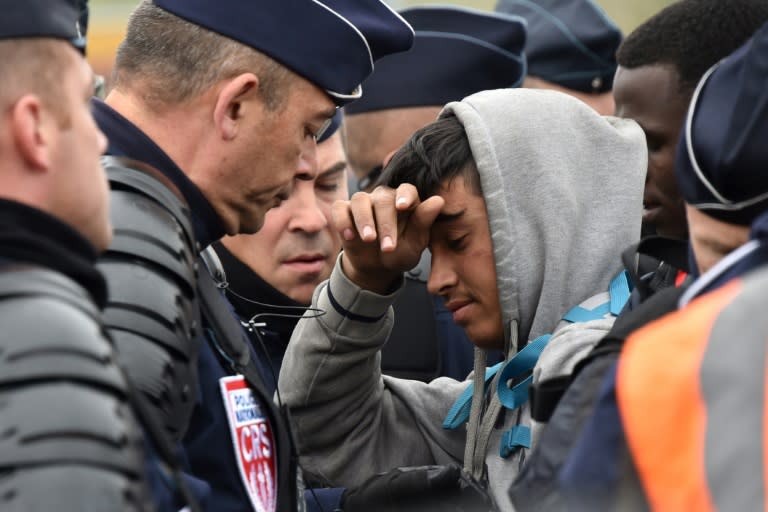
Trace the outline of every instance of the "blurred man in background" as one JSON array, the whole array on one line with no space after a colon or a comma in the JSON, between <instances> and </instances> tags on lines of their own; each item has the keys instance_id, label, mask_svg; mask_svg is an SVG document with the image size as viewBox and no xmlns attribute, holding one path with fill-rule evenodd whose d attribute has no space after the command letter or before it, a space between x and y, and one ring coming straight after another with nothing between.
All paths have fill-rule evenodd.
<instances>
[{"instance_id":1,"label":"blurred man in background","mask_svg":"<svg viewBox=\"0 0 768 512\"><path fill-rule=\"evenodd\" d=\"M528 65L523 87L558 90L582 100L604 115L613 115L614 107L611 91L616 65L615 52L622 40L622 32L594 0L498 0L496 11L518 16L526 20L528 34L525 50Z\"/></svg>"}]
</instances>

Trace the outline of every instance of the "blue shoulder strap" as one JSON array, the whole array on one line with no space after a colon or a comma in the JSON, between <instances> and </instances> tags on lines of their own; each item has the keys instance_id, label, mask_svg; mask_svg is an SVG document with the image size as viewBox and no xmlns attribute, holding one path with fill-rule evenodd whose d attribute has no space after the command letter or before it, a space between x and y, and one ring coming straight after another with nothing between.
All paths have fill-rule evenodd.
<instances>
[{"instance_id":1,"label":"blue shoulder strap","mask_svg":"<svg viewBox=\"0 0 768 512\"><path fill-rule=\"evenodd\" d=\"M510 360L504 365L497 383L497 393L502 404L506 409L514 409L525 403L528 399L528 389L532 381L532 375L529 375L523 380L510 388L510 383L533 369L541 353L546 346L552 335L546 334L539 337L532 341Z\"/></svg>"},{"instance_id":2,"label":"blue shoulder strap","mask_svg":"<svg viewBox=\"0 0 768 512\"><path fill-rule=\"evenodd\" d=\"M449 411L443 423L443 429L454 430L465 423L469 417L474 386L471 381L467 387L458 398ZM492 367L486 368L486 372L484 381L486 387L498 371L502 366L504 362L500 362Z\"/></svg>"},{"instance_id":3,"label":"blue shoulder strap","mask_svg":"<svg viewBox=\"0 0 768 512\"><path fill-rule=\"evenodd\" d=\"M624 270L614 277L609 286L609 302L600 305L591 310L589 310L580 306L576 306L570 310L563 316L563 320L573 323L580 323L603 318L607 313L617 317L629 299L631 290L629 282L629 278L628 271Z\"/></svg>"}]
</instances>

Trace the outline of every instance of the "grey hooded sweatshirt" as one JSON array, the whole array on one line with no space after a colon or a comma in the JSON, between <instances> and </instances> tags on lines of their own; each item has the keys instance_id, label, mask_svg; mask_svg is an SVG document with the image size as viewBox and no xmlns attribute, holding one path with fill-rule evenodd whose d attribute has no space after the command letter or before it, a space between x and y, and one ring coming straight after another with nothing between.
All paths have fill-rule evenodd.
<instances>
[{"instance_id":1,"label":"grey hooded sweatshirt","mask_svg":"<svg viewBox=\"0 0 768 512\"><path fill-rule=\"evenodd\" d=\"M639 238L647 153L643 131L632 121L600 116L580 101L560 93L525 89L506 89L479 93L446 105L444 112L454 112L465 128L479 173L491 231L508 358L526 341L547 333L555 333L533 373L544 378L567 372L577 354L598 341L610 328L612 319L602 319L566 327L560 318L576 304L591 308L607 301L609 281L621 270L620 252ZM326 315L300 320L289 345L278 380L281 399L290 406L305 470L333 485L354 487L373 474L398 467L463 462L466 470L486 483L501 510L513 509L506 492L524 460L526 449L520 449L505 459L498 455L502 433L516 424L532 426L534 443L538 429L531 422L527 404L505 414L502 427L496 424L502 408L495 393L482 394L485 353L476 348L475 375L479 375L467 429L445 430L441 425L448 411L469 384L442 377L427 383L381 376L379 354L394 321L391 305L397 292L385 297L359 288L345 277L338 262L329 279L315 290L312 307L324 310ZM380 319L373 322L359 320L363 317ZM498 373L490 388L496 390ZM328 297L331 286L335 303Z\"/></svg>"}]
</instances>

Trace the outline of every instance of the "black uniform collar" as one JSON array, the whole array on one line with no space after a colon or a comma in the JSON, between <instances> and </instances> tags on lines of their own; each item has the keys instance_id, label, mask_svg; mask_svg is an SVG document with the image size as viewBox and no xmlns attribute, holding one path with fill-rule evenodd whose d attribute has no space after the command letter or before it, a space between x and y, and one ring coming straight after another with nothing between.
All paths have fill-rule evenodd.
<instances>
[{"instance_id":1,"label":"black uniform collar","mask_svg":"<svg viewBox=\"0 0 768 512\"><path fill-rule=\"evenodd\" d=\"M117 156L123 156L144 162L156 168L171 180L178 188L190 206L196 238L202 248L225 235L225 230L220 218L204 195L167 154L153 141L135 125L101 100L94 98L92 102L93 114L99 126L109 139L107 154Z\"/></svg>"},{"instance_id":2,"label":"black uniform collar","mask_svg":"<svg viewBox=\"0 0 768 512\"><path fill-rule=\"evenodd\" d=\"M42 211L14 201L0 199L0 258L20 263L27 263L37 265L60 272L72 279L88 291L99 308L104 308L107 300L107 289L105 279L95 266L98 254L94 246L69 225Z\"/></svg>"},{"instance_id":3,"label":"black uniform collar","mask_svg":"<svg viewBox=\"0 0 768 512\"><path fill-rule=\"evenodd\" d=\"M221 261L230 290L236 293L227 292L227 297L243 321L249 321L254 315L263 313L291 315L290 318L270 316L260 317L255 321L267 323L267 330L276 332L287 342L300 317L308 305L299 303L280 292L265 281L245 264L237 258L220 243L215 243L214 248ZM258 305L243 299L242 297L260 302L267 305ZM289 307L293 309L283 310L270 306Z\"/></svg>"}]
</instances>

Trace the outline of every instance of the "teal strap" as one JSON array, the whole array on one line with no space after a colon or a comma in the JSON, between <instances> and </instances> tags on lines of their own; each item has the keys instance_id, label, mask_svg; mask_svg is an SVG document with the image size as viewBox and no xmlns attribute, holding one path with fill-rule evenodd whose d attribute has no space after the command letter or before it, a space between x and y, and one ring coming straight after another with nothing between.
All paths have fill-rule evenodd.
<instances>
[{"instance_id":1,"label":"teal strap","mask_svg":"<svg viewBox=\"0 0 768 512\"><path fill-rule=\"evenodd\" d=\"M600 319L609 313L614 316L618 316L629 299L631 291L628 272L623 270L613 278L609 286L609 302L602 304L591 310L589 310L580 306L576 306L567 312L562 319L572 323L580 323Z\"/></svg>"},{"instance_id":2,"label":"teal strap","mask_svg":"<svg viewBox=\"0 0 768 512\"><path fill-rule=\"evenodd\" d=\"M622 270L611 282L609 287L610 303L610 313L615 316L618 316L628 301L630 297L631 290L629 282L629 274L627 270Z\"/></svg>"},{"instance_id":3,"label":"teal strap","mask_svg":"<svg viewBox=\"0 0 768 512\"><path fill-rule=\"evenodd\" d=\"M503 458L507 458L514 453L517 449L522 447L526 448L530 448L531 444L531 437L530 428L518 425L504 432L502 436L500 448L500 456Z\"/></svg>"},{"instance_id":4,"label":"teal strap","mask_svg":"<svg viewBox=\"0 0 768 512\"><path fill-rule=\"evenodd\" d=\"M567 312L562 319L572 323L580 323L600 319L610 312L610 302L605 303L600 305L591 310L584 308L580 306L576 306Z\"/></svg>"},{"instance_id":5,"label":"teal strap","mask_svg":"<svg viewBox=\"0 0 768 512\"><path fill-rule=\"evenodd\" d=\"M465 423L469 418L470 411L474 385L471 381L468 386L459 397L449 411L443 423L443 429L454 430ZM484 381L486 387L502 366L504 362L500 362L492 367L486 368L486 372Z\"/></svg>"},{"instance_id":6,"label":"teal strap","mask_svg":"<svg viewBox=\"0 0 768 512\"><path fill-rule=\"evenodd\" d=\"M500 401L505 408L510 409L517 408L528 400L528 390L533 378L529 376L521 382L510 388L509 383L526 372L533 369L541 353L552 336L548 334L545 334L528 343L523 349L504 365L497 384L497 393Z\"/></svg>"}]
</instances>

